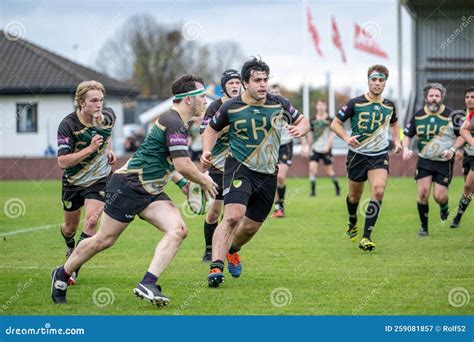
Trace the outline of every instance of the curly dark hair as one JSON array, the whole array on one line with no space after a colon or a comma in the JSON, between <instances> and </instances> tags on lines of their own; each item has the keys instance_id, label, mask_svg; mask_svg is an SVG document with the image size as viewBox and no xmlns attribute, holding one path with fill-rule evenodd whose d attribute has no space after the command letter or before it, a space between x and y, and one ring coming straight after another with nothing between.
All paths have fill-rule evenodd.
<instances>
[{"instance_id":1,"label":"curly dark hair","mask_svg":"<svg viewBox=\"0 0 474 342\"><path fill-rule=\"evenodd\" d=\"M200 83L204 85L204 83L203 79L197 76L189 74L184 74L175 80L172 84L172 94L175 95L184 93L197 89L196 84L196 82ZM173 103L177 103L181 102L181 99L175 99L174 98Z\"/></svg>"},{"instance_id":2,"label":"curly dark hair","mask_svg":"<svg viewBox=\"0 0 474 342\"><path fill-rule=\"evenodd\" d=\"M466 89L464 93L464 95L465 97L468 93L473 92L474 92L474 87L470 87Z\"/></svg>"},{"instance_id":3,"label":"curly dark hair","mask_svg":"<svg viewBox=\"0 0 474 342\"><path fill-rule=\"evenodd\" d=\"M257 71L266 72L268 76L270 73L270 69L268 65L259 57L258 58L254 56L252 58L243 64L241 71L242 80L248 83L250 79L252 72L253 71Z\"/></svg>"}]
</instances>

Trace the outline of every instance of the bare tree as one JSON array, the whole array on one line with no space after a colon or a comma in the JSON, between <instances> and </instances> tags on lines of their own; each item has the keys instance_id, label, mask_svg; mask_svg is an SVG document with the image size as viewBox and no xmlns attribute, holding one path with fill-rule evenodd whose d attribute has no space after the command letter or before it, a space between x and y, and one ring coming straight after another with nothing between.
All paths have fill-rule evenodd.
<instances>
[{"instance_id":1,"label":"bare tree","mask_svg":"<svg viewBox=\"0 0 474 342\"><path fill-rule=\"evenodd\" d=\"M112 38L107 41L100 51L97 63L101 70L114 77L127 81L131 84L138 87L145 96L156 95L163 97L169 96L171 84L179 75L186 73L195 73L207 79L210 74L208 70L209 60L209 51L207 47L198 45L195 41L185 39L180 30L176 27L167 28L157 23L151 15L136 15L127 20L122 29Z\"/></svg>"},{"instance_id":2,"label":"bare tree","mask_svg":"<svg viewBox=\"0 0 474 342\"><path fill-rule=\"evenodd\" d=\"M231 68L236 69L240 71L240 69L245 60L245 56L241 47L240 44L234 41L222 41L208 45L209 52L210 54L209 58L210 62L209 67L210 80L211 80L219 85L220 80L220 76L222 73L224 71Z\"/></svg>"}]
</instances>

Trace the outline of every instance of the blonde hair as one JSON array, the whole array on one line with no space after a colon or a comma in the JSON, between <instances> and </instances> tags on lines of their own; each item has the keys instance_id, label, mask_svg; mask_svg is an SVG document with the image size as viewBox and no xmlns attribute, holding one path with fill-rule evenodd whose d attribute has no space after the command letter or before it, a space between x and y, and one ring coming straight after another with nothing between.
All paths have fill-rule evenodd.
<instances>
[{"instance_id":1,"label":"blonde hair","mask_svg":"<svg viewBox=\"0 0 474 342\"><path fill-rule=\"evenodd\" d=\"M85 99L86 93L90 90L98 90L102 92L104 96L105 94L105 89L102 83L99 82L94 80L89 80L91 81L84 81L79 84L76 89L75 97L74 101L74 105L77 109L81 109L81 107L80 103L84 101Z\"/></svg>"}]
</instances>

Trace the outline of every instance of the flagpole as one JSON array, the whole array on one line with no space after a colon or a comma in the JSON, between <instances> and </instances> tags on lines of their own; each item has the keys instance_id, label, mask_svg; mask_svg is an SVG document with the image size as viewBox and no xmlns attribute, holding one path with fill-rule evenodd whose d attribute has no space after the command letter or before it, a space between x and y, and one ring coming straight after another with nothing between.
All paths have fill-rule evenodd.
<instances>
[{"instance_id":1,"label":"flagpole","mask_svg":"<svg viewBox=\"0 0 474 342\"><path fill-rule=\"evenodd\" d=\"M402 107L403 105L403 93L402 89L403 85L403 76L402 53L402 43L401 20L402 22L401 15L401 4L399 0L397 2L397 37L398 71L399 76L398 79L398 93L397 106L398 116L403 124L405 114Z\"/></svg>"},{"instance_id":2,"label":"flagpole","mask_svg":"<svg viewBox=\"0 0 474 342\"><path fill-rule=\"evenodd\" d=\"M303 54L306 65L309 59L308 53L307 34L307 26L308 24L306 15L307 7L307 0L302 0L302 4L303 8L302 13L303 18L302 23L303 23L302 28L302 34ZM309 84L308 73L303 66L302 72L303 82L303 95L302 99L303 103L303 113L305 117L309 119L310 115L309 110Z\"/></svg>"}]
</instances>

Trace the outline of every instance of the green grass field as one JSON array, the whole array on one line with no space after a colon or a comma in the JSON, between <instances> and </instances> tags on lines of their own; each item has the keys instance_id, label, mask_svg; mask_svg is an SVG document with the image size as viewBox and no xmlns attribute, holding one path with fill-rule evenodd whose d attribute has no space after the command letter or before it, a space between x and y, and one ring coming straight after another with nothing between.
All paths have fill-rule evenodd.
<instances>
[{"instance_id":1,"label":"green grass field","mask_svg":"<svg viewBox=\"0 0 474 342\"><path fill-rule=\"evenodd\" d=\"M158 281L171 300L169 308L159 309L133 296L132 290L147 268L161 233L145 222L136 218L112 248L98 255L82 268L77 285L68 289L68 306L54 306L50 298L50 275L52 268L64 262L64 243L59 231L62 216L59 181L29 182L0 182L0 189L0 311L1 315L306 315L463 315L474 313L474 302L465 297L474 296L474 242L474 208L469 208L459 229L451 229L440 222L438 205L430 201L430 237L421 239L416 236L419 226L416 204L416 186L411 178L390 178L381 214L373 236L377 249L373 253L363 252L345 236L346 213L344 196L336 198L330 180L321 178L318 182L318 198L308 197L308 181L301 179L290 179L287 190L287 218L270 220L241 252L244 270L240 278L234 279L226 272L226 282L218 289L208 289L206 283L208 265L201 262L204 245L202 227L204 216L187 220L189 234L171 265ZM455 178L450 189L451 213L455 209L462 191L462 178ZM172 184L166 191L179 206L185 199ZM347 182L342 178L343 194L347 193ZM359 211L359 228L364 223ZM35 227L41 228L31 231L18 231Z\"/></svg>"}]
</instances>

